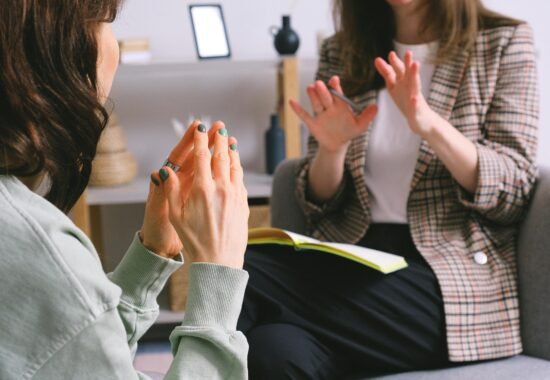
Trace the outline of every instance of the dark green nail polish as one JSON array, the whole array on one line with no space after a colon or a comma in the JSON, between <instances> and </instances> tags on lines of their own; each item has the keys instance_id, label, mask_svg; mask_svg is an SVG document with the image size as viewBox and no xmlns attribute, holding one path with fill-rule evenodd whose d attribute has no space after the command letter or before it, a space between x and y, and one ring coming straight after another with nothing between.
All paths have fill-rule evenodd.
<instances>
[{"instance_id":1,"label":"dark green nail polish","mask_svg":"<svg viewBox=\"0 0 550 380\"><path fill-rule=\"evenodd\" d=\"M206 132L207 129L206 128L203 124L199 124L198 129L199 131L203 133Z\"/></svg>"},{"instance_id":2,"label":"dark green nail polish","mask_svg":"<svg viewBox=\"0 0 550 380\"><path fill-rule=\"evenodd\" d=\"M237 148L237 144L232 144L231 143L230 148L232 151L236 151L238 150Z\"/></svg>"},{"instance_id":3,"label":"dark green nail polish","mask_svg":"<svg viewBox=\"0 0 550 380\"><path fill-rule=\"evenodd\" d=\"M222 128L219 130L219 134L225 137L229 136L228 135L227 130L226 128Z\"/></svg>"},{"instance_id":4,"label":"dark green nail polish","mask_svg":"<svg viewBox=\"0 0 550 380\"><path fill-rule=\"evenodd\" d=\"M160 177L163 182L167 180L169 176L169 172L166 169L162 168L159 172Z\"/></svg>"},{"instance_id":5,"label":"dark green nail polish","mask_svg":"<svg viewBox=\"0 0 550 380\"><path fill-rule=\"evenodd\" d=\"M161 185L160 184L153 174L152 173L150 178L153 184L157 186Z\"/></svg>"}]
</instances>

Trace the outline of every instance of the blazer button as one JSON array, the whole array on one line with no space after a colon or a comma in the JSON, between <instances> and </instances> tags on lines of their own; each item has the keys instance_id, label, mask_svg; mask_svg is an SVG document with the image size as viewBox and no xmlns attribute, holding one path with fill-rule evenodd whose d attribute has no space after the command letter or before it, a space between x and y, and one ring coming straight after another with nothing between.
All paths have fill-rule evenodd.
<instances>
[{"instance_id":1,"label":"blazer button","mask_svg":"<svg viewBox=\"0 0 550 380\"><path fill-rule=\"evenodd\" d=\"M477 264L482 265L486 264L488 260L487 256L484 252L480 251L479 251L474 254L474 260Z\"/></svg>"}]
</instances>

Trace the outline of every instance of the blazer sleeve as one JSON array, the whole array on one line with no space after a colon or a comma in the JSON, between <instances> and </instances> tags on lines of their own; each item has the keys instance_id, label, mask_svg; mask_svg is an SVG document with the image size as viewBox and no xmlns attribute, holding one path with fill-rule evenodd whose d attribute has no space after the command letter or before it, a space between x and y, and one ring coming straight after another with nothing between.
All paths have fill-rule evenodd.
<instances>
[{"instance_id":1,"label":"blazer sleeve","mask_svg":"<svg viewBox=\"0 0 550 380\"><path fill-rule=\"evenodd\" d=\"M522 24L516 28L512 37L502 54L494 95L486 116L484 139L476 143L479 169L478 186L473 196L458 185L459 200L464 206L476 211L493 222L504 225L518 223L526 211L537 177L536 159L538 128L538 115L539 111L536 60L532 31L528 25Z\"/></svg>"},{"instance_id":2,"label":"blazer sleeve","mask_svg":"<svg viewBox=\"0 0 550 380\"><path fill-rule=\"evenodd\" d=\"M349 189L349 173L345 168L344 177L335 194L330 200L322 203L316 203L308 197L308 176L312 161L319 147L318 143L314 137L310 135L308 138L308 147L306 157L302 159L298 166L296 196L306 218L310 224L322 218L326 215L338 209L344 200ZM330 53L330 47L333 37L324 41L321 48L320 57L318 68L316 75L316 80L327 82L332 75L339 74L331 71L330 66L334 67L336 63Z\"/></svg>"}]
</instances>

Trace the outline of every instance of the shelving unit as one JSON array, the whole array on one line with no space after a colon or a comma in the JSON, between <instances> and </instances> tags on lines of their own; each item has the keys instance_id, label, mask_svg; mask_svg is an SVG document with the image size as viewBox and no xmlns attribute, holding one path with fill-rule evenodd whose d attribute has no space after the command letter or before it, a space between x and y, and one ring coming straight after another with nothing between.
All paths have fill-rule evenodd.
<instances>
[{"instance_id":1,"label":"shelving unit","mask_svg":"<svg viewBox=\"0 0 550 380\"><path fill-rule=\"evenodd\" d=\"M114 187L89 187L87 190L87 202L88 206L99 206L141 203L146 201L149 189L150 178L144 177L138 177L132 182L126 185ZM245 172L244 180L248 193L249 198L253 199L262 198L262 199L270 197L272 178L271 176L263 173Z\"/></svg>"},{"instance_id":2,"label":"shelving unit","mask_svg":"<svg viewBox=\"0 0 550 380\"><path fill-rule=\"evenodd\" d=\"M291 108L289 102L292 99L299 99L298 61L296 57L285 57L280 62L277 76L278 84L279 109L281 124L285 131L286 143L286 158L298 158L301 154L301 144L300 121L298 117Z\"/></svg>"},{"instance_id":3,"label":"shelving unit","mask_svg":"<svg viewBox=\"0 0 550 380\"><path fill-rule=\"evenodd\" d=\"M101 223L101 207L103 206L146 203L150 179L146 177L139 177L127 185L111 187L89 187L74 207L73 212L73 217L75 224L85 232L91 239L103 262L104 259L104 253ZM271 194L272 176L263 173L245 172L244 180L248 193L249 201L251 205L251 218L255 218L263 220L265 217L255 215L255 213L264 211L261 205L266 203Z\"/></svg>"}]
</instances>

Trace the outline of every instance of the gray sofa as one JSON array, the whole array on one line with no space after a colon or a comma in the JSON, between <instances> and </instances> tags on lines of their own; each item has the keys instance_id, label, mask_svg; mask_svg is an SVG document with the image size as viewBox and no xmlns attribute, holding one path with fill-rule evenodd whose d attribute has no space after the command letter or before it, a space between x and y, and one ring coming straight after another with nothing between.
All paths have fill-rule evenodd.
<instances>
[{"instance_id":1,"label":"gray sofa","mask_svg":"<svg viewBox=\"0 0 550 380\"><path fill-rule=\"evenodd\" d=\"M550 379L550 201L550 168L541 168L540 178L527 217L522 226L518 246L520 303L522 335L524 350L523 354L515 357L476 364L472 364L441 370L411 372L385 376L376 378L387 380L441 380L454 379L481 380L539 380ZM305 233L305 219L295 197L295 178L296 160L287 160L278 167L274 177L271 202L272 208L272 225L300 233Z\"/></svg>"}]
</instances>

